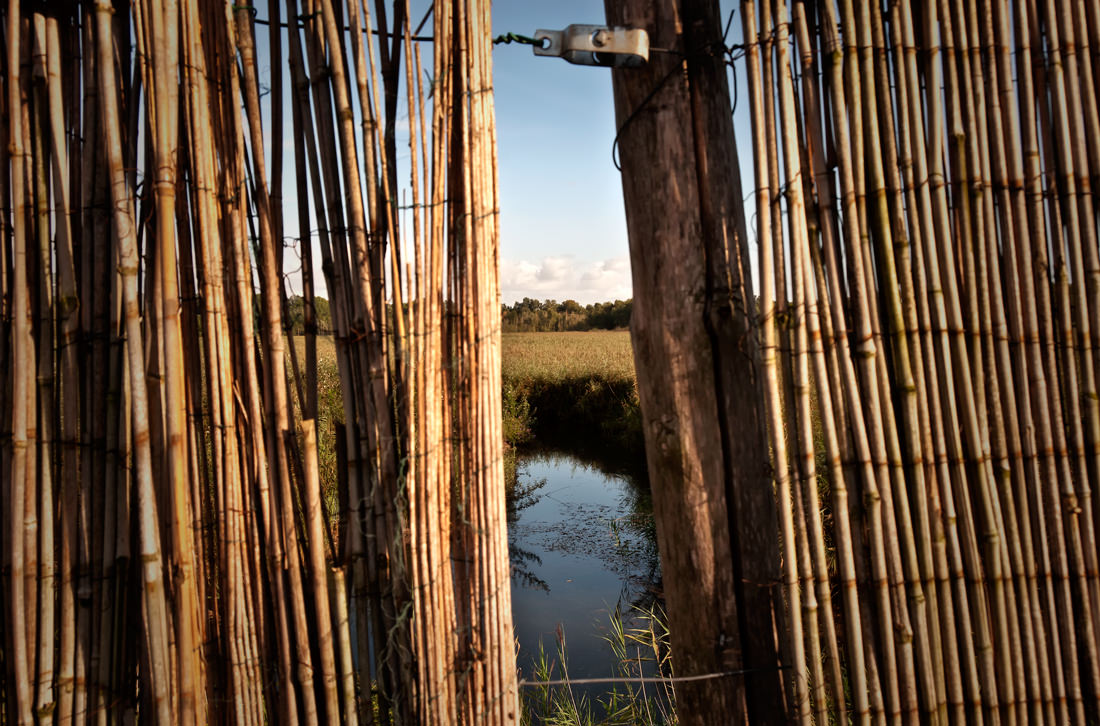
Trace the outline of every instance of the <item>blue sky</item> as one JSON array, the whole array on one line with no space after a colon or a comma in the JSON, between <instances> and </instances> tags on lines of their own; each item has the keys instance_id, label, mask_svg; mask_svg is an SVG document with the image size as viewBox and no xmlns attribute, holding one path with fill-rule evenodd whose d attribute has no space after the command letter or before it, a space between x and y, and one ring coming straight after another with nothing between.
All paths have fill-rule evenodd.
<instances>
[{"instance_id":1,"label":"blue sky","mask_svg":"<svg viewBox=\"0 0 1100 726\"><path fill-rule=\"evenodd\" d=\"M611 149L616 129L609 69L571 65L560 59L534 56L530 46L498 44L494 53L494 79L498 136L501 220L501 273L504 302L528 297L576 300L582 304L631 297L630 276L626 229L619 173L612 164ZM563 2L540 2L529 0L499 0L493 4L494 36L510 31L532 36L536 29L561 29L572 23L604 24L603 0L567 0Z\"/></svg>"}]
</instances>

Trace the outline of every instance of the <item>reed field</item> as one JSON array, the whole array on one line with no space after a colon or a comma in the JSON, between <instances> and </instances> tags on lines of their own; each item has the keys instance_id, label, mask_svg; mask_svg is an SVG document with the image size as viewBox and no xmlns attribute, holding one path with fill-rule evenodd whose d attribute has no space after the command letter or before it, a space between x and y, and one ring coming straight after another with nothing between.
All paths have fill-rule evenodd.
<instances>
[{"instance_id":1,"label":"reed field","mask_svg":"<svg viewBox=\"0 0 1100 726\"><path fill-rule=\"evenodd\" d=\"M318 335L316 339L316 366L314 374L316 378L317 392L316 419L316 442L321 494L327 518L334 522L338 512L338 465L337 438L345 420L335 341L333 337ZM304 366L305 336L291 336L299 366ZM294 359L290 356L288 347L287 368L291 373L291 385L294 385ZM300 408L295 408L300 420Z\"/></svg>"},{"instance_id":2,"label":"reed field","mask_svg":"<svg viewBox=\"0 0 1100 726\"><path fill-rule=\"evenodd\" d=\"M604 458L610 458L615 464L636 470L644 470L645 462L639 403L629 331L577 332L505 333L502 340L502 370L504 421L507 443L523 443L533 436L542 444L585 449Z\"/></svg>"},{"instance_id":3,"label":"reed field","mask_svg":"<svg viewBox=\"0 0 1100 726\"><path fill-rule=\"evenodd\" d=\"M519 382L527 380L559 381L572 378L597 377L613 381L634 381L635 375L629 330L547 333L505 333L502 337L502 377L507 382Z\"/></svg>"},{"instance_id":4,"label":"reed field","mask_svg":"<svg viewBox=\"0 0 1100 726\"><path fill-rule=\"evenodd\" d=\"M528 443L537 435L563 443L558 435L565 424L598 437L594 443L597 447L623 449L640 461L642 449L639 411L629 330L584 332L506 333L502 335L502 368L505 442L513 446ZM343 423L335 341L332 336L317 336L318 423L318 442L323 491L335 486L337 472L334 440L337 425ZM304 336L293 336L300 366L304 355ZM287 369L293 371L294 363L288 359Z\"/></svg>"}]
</instances>

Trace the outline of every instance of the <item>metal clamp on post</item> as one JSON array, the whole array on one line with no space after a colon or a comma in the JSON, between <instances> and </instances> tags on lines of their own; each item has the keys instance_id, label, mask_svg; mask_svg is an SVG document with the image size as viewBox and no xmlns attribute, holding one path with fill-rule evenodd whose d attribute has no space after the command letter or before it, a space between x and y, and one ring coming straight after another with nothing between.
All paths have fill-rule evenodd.
<instances>
[{"instance_id":1,"label":"metal clamp on post","mask_svg":"<svg viewBox=\"0 0 1100 726\"><path fill-rule=\"evenodd\" d=\"M637 67L648 61L649 51L649 39L645 30L617 27L611 28L604 26L573 24L560 31L538 29L533 37L540 43L533 46L534 55L560 57L573 64L607 67Z\"/></svg>"}]
</instances>

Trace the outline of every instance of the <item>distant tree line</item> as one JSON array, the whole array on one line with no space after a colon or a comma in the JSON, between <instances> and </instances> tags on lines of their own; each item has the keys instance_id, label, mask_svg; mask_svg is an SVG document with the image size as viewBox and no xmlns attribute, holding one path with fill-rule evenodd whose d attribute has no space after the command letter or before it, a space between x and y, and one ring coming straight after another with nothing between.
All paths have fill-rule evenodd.
<instances>
[{"instance_id":1,"label":"distant tree line","mask_svg":"<svg viewBox=\"0 0 1100 726\"><path fill-rule=\"evenodd\" d=\"M287 306L285 312L285 323L288 327L291 335L305 335L305 313L304 298L300 296L291 296L287 301ZM321 297L315 297L314 302L316 330L317 334L331 334L333 329L329 303L328 299Z\"/></svg>"},{"instance_id":2,"label":"distant tree line","mask_svg":"<svg viewBox=\"0 0 1100 726\"><path fill-rule=\"evenodd\" d=\"M559 302L551 299L540 301L529 297L510 305L502 305L502 328L504 332L542 332L621 329L629 327L633 300L618 300L591 304L583 306L574 300ZM291 335L302 335L306 334L304 300L301 296L291 296L287 301L285 321ZM317 333L324 335L332 333L333 327L328 300L322 297L314 297Z\"/></svg>"},{"instance_id":3,"label":"distant tree line","mask_svg":"<svg viewBox=\"0 0 1100 726\"><path fill-rule=\"evenodd\" d=\"M574 300L559 302L551 299L540 301L529 297L510 305L502 305L502 331L507 332L546 332L625 328L629 326L633 300L596 303L583 306Z\"/></svg>"}]
</instances>

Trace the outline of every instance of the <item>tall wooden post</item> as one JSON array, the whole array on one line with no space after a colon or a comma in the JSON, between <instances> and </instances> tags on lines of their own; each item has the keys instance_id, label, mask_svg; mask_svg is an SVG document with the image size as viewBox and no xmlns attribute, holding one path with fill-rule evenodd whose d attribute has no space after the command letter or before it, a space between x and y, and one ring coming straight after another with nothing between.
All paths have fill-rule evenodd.
<instances>
[{"instance_id":1,"label":"tall wooden post","mask_svg":"<svg viewBox=\"0 0 1100 726\"><path fill-rule=\"evenodd\" d=\"M646 67L612 71L634 290L632 336L677 676L747 670L740 675L677 684L678 712L683 724L776 723L785 720L779 655L783 634L777 518L763 422L763 409L742 196L733 131L717 0L605 0L608 25L646 29L652 47L672 50L653 53Z\"/></svg>"}]
</instances>

